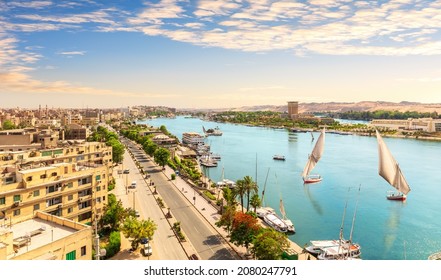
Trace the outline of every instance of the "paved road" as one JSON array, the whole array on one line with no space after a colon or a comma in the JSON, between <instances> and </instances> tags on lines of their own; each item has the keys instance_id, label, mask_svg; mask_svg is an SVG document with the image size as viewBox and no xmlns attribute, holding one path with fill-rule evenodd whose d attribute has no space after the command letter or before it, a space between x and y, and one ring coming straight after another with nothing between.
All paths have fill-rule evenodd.
<instances>
[{"instance_id":1,"label":"paved road","mask_svg":"<svg viewBox=\"0 0 441 280\"><path fill-rule=\"evenodd\" d=\"M145 220L150 217L157 225L157 230L155 233L151 242L153 253L150 259L171 260L187 260L188 258L186 253L172 231L170 226L162 211L159 208L146 182L143 178L132 159L127 151L125 152L123 164L116 169L127 169L131 172L128 174L115 174L116 182L116 188L114 192L119 200L120 198L124 207L134 208L139 211L140 218ZM137 185L136 189L129 189L125 187L131 184L132 181L136 181Z\"/></svg>"},{"instance_id":2,"label":"paved road","mask_svg":"<svg viewBox=\"0 0 441 280\"><path fill-rule=\"evenodd\" d=\"M194 206L176 187L164 174L159 166L153 163L138 146L126 140L127 145L132 152L137 161L141 164L142 168L151 175L151 179L154 183L159 194L170 209L170 211L176 220L181 221L181 227L190 243L191 243L201 259L206 260L212 260L216 259L227 260L233 260L239 258L232 248L208 221L200 213ZM201 196L200 200L204 199Z\"/></svg>"}]
</instances>

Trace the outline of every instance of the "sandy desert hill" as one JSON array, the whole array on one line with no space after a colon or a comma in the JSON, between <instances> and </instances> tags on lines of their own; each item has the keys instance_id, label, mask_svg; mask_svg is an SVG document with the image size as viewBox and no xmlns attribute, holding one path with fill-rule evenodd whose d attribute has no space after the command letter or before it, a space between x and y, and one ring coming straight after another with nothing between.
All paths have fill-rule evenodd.
<instances>
[{"instance_id":1,"label":"sandy desert hill","mask_svg":"<svg viewBox=\"0 0 441 280\"><path fill-rule=\"evenodd\" d=\"M374 111L378 110L397 111L404 112L408 111L427 112L436 112L441 115L441 104L437 103L427 104L429 103L408 102L404 101L399 103L380 101L361 101L363 102L349 103L338 102L322 103L303 103L299 102L299 113L312 112L335 112L358 111ZM282 112L287 111L287 105L277 106L270 105L266 106L252 106L233 108L229 110L236 111L277 111Z\"/></svg>"}]
</instances>

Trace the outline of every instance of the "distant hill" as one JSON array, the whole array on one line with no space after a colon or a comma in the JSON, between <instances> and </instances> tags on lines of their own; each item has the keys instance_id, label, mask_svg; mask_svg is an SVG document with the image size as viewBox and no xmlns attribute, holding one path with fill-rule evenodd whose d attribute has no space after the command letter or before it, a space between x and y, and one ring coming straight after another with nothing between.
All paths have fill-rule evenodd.
<instances>
[{"instance_id":1,"label":"distant hill","mask_svg":"<svg viewBox=\"0 0 441 280\"><path fill-rule=\"evenodd\" d=\"M374 111L378 110L397 111L403 112L410 111L414 111L422 113L427 112L436 112L441 115L441 103L433 104L403 101L399 103L380 101L361 101L363 102L349 103L338 102L320 103L299 103L299 113L312 112L336 112L359 111ZM287 111L287 106L262 105L258 106L250 106L227 109L213 109L208 111L229 111L227 110L236 111L268 111L283 112Z\"/></svg>"}]
</instances>

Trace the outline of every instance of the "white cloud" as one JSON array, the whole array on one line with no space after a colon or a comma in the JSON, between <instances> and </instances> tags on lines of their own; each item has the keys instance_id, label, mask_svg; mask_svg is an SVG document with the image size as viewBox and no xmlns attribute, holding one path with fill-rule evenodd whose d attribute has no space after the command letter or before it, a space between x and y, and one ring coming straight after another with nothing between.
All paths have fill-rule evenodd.
<instances>
[{"instance_id":1,"label":"white cloud","mask_svg":"<svg viewBox=\"0 0 441 280\"><path fill-rule=\"evenodd\" d=\"M12 7L30 8L37 9L42 9L52 5L53 4L52 1L25 1L21 2L17 1L12 1L14 2L10 2L6 5L8 5Z\"/></svg>"},{"instance_id":2,"label":"white cloud","mask_svg":"<svg viewBox=\"0 0 441 280\"><path fill-rule=\"evenodd\" d=\"M67 51L63 52L60 52L57 54L61 55L65 55L69 56L76 55L85 55L86 52L84 51Z\"/></svg>"}]
</instances>

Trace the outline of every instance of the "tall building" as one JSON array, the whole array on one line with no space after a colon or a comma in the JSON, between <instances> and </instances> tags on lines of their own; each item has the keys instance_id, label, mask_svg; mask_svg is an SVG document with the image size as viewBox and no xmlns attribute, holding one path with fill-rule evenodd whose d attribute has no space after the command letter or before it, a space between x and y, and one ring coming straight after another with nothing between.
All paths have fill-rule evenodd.
<instances>
[{"instance_id":1,"label":"tall building","mask_svg":"<svg viewBox=\"0 0 441 280\"><path fill-rule=\"evenodd\" d=\"M96 218L102 215L102 210L107 200L107 190L109 182L112 178L112 147L100 142L88 142L78 143L66 141L65 145L54 148L22 151L8 151L0 152L0 202L0 224L5 223L15 224L29 219L39 210L57 216L64 217L70 220L81 223L91 223Z\"/></svg>"},{"instance_id":2,"label":"tall building","mask_svg":"<svg viewBox=\"0 0 441 280\"><path fill-rule=\"evenodd\" d=\"M298 101L288 101L288 114L289 118L293 119L298 117Z\"/></svg>"}]
</instances>

